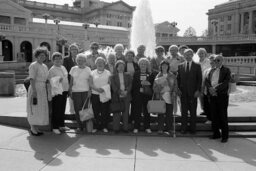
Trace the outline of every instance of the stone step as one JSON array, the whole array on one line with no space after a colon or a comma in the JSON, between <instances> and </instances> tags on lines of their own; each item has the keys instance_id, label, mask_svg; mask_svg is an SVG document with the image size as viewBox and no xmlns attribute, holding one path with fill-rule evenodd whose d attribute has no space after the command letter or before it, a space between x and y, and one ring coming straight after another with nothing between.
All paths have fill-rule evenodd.
<instances>
[{"instance_id":1,"label":"stone step","mask_svg":"<svg viewBox=\"0 0 256 171\"><path fill-rule=\"evenodd\" d=\"M256 86L256 81L240 81L236 84L238 85L251 86Z\"/></svg>"},{"instance_id":2,"label":"stone step","mask_svg":"<svg viewBox=\"0 0 256 171\"><path fill-rule=\"evenodd\" d=\"M256 122L256 117L252 116L252 117L247 116L243 117L242 116L238 117L228 117L228 121L231 122ZM203 123L207 121L206 117L199 115L201 116L197 116L197 122L199 123ZM66 114L65 116L65 120L75 120L75 115L73 114ZM151 121L154 122L156 121L157 117L157 115L151 115ZM176 122L179 123L181 122L181 116L176 116Z\"/></svg>"},{"instance_id":3,"label":"stone step","mask_svg":"<svg viewBox=\"0 0 256 171\"><path fill-rule=\"evenodd\" d=\"M248 123L229 123L229 130L232 131L256 131L256 122L252 122ZM197 124L197 130L200 131L211 131L211 126L210 124L198 123ZM65 120L65 125L69 127L74 129L78 127L76 121ZM155 123L151 123L151 127L152 131L157 131L157 124ZM181 125L180 123L176 123L176 128L174 128L178 131L180 131L181 127ZM112 129L112 123L109 123L108 127L111 131ZM129 130L132 130L133 128L133 127L130 123L129 125Z\"/></svg>"}]
</instances>

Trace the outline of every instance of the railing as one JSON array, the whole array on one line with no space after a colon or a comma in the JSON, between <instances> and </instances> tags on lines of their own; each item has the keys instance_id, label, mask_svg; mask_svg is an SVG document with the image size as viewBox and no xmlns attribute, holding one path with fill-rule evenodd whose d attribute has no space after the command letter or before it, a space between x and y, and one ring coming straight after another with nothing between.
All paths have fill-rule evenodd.
<instances>
[{"instance_id":1,"label":"railing","mask_svg":"<svg viewBox=\"0 0 256 171\"><path fill-rule=\"evenodd\" d=\"M256 56L239 56L235 57L225 57L224 60L224 64L230 68L233 73L236 73L240 75L247 75L251 76L256 77Z\"/></svg>"},{"instance_id":2,"label":"railing","mask_svg":"<svg viewBox=\"0 0 256 171\"><path fill-rule=\"evenodd\" d=\"M81 12L81 9L73 7L68 6L68 4L64 5L51 4L38 2L34 1L20 0L17 2L22 5L34 6L38 7L47 8L51 8L63 10L67 10L75 12Z\"/></svg>"},{"instance_id":3,"label":"railing","mask_svg":"<svg viewBox=\"0 0 256 171\"><path fill-rule=\"evenodd\" d=\"M28 27L24 26L15 25L1 24L0 25L0 32L26 32L30 33L51 34L56 31L53 31L55 30L51 28L47 28L40 26L42 27L36 27L32 25Z\"/></svg>"},{"instance_id":4,"label":"railing","mask_svg":"<svg viewBox=\"0 0 256 171\"><path fill-rule=\"evenodd\" d=\"M190 42L218 42L235 41L252 41L256 40L256 34L250 34L246 35L242 34L237 34L239 35L228 35L218 36L200 37L195 37L197 36L191 37L157 37L157 42L185 42L183 43Z\"/></svg>"}]
</instances>

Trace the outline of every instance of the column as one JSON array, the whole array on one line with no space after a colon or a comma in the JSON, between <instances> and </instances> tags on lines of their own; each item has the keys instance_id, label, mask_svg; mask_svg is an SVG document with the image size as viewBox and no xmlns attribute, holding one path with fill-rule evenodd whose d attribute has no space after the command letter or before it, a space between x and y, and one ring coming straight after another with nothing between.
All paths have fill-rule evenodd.
<instances>
[{"instance_id":1,"label":"column","mask_svg":"<svg viewBox=\"0 0 256 171\"><path fill-rule=\"evenodd\" d=\"M216 54L216 45L212 45L212 54Z\"/></svg>"},{"instance_id":2,"label":"column","mask_svg":"<svg viewBox=\"0 0 256 171\"><path fill-rule=\"evenodd\" d=\"M252 25L253 21L253 11L249 11L249 20L248 33L251 34L253 33Z\"/></svg>"},{"instance_id":3,"label":"column","mask_svg":"<svg viewBox=\"0 0 256 171\"><path fill-rule=\"evenodd\" d=\"M240 33L243 34L244 30L244 13L241 13L241 22L240 29Z\"/></svg>"},{"instance_id":4,"label":"column","mask_svg":"<svg viewBox=\"0 0 256 171\"><path fill-rule=\"evenodd\" d=\"M234 34L239 34L239 26L240 28L239 21L239 13L237 13L233 16L235 17L234 20L234 25L232 27L234 28L233 33Z\"/></svg>"}]
</instances>

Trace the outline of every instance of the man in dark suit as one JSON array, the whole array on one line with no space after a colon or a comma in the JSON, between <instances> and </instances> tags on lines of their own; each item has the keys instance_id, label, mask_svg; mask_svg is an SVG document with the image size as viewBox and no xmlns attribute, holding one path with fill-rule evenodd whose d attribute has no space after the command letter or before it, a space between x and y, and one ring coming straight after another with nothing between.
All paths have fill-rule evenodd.
<instances>
[{"instance_id":1,"label":"man in dark suit","mask_svg":"<svg viewBox=\"0 0 256 171\"><path fill-rule=\"evenodd\" d=\"M229 135L229 133L227 111L229 99L229 92L228 94L229 85L231 74L229 68L223 66L223 57L220 55L216 55L214 58L215 63L216 67L211 70L207 76L205 84L206 84L207 89L210 96L210 106L212 121L212 126L213 134L210 139L217 139L221 137L222 134L222 138L221 142L225 143L228 141ZM220 135L220 130L218 129L221 129L221 133Z\"/></svg>"},{"instance_id":2,"label":"man in dark suit","mask_svg":"<svg viewBox=\"0 0 256 171\"><path fill-rule=\"evenodd\" d=\"M186 49L184 53L184 57L186 61L178 66L178 76L177 74L178 87L180 91L181 95L181 113L182 117L181 126L181 133L184 134L188 131L188 112L189 110L190 118L190 133L195 134L196 132L196 117L197 103L197 99L200 95L201 88L202 82L202 77L201 66L198 64L192 61L192 59L194 54L192 49Z\"/></svg>"}]
</instances>

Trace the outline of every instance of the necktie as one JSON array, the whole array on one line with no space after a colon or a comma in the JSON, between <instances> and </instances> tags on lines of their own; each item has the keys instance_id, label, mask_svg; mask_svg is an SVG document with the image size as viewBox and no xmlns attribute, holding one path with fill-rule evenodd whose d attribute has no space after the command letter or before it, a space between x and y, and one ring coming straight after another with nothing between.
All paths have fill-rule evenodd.
<instances>
[{"instance_id":1,"label":"necktie","mask_svg":"<svg viewBox=\"0 0 256 171\"><path fill-rule=\"evenodd\" d=\"M189 62L187 62L186 69L186 73L190 72L189 71Z\"/></svg>"}]
</instances>

